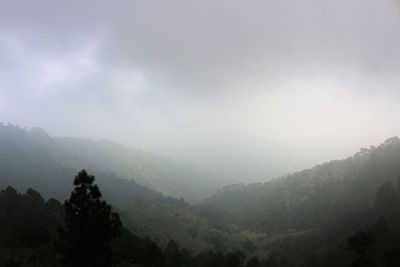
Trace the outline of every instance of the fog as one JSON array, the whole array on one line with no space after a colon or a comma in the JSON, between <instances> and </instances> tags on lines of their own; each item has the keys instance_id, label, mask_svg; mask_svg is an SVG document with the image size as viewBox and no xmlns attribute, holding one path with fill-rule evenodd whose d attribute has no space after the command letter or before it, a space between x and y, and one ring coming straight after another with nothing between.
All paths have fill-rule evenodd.
<instances>
[{"instance_id":1,"label":"fog","mask_svg":"<svg viewBox=\"0 0 400 267\"><path fill-rule=\"evenodd\" d=\"M14 1L0 1L0 121L44 128L52 135L110 139L167 157L217 171L231 177L232 181L262 181L326 161L349 156L362 147L379 144L391 136L400 135L400 3L394 0L361 0L201 1L44 1Z\"/></svg>"}]
</instances>

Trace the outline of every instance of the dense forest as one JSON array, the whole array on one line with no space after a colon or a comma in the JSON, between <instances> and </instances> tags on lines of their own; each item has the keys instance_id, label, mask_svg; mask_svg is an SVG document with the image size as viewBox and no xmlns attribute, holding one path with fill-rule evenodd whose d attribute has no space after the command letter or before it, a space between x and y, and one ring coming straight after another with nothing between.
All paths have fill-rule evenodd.
<instances>
[{"instance_id":1,"label":"dense forest","mask_svg":"<svg viewBox=\"0 0 400 267\"><path fill-rule=\"evenodd\" d=\"M361 150L351 157L326 163L261 184L241 184L224 187L213 196L198 204L190 204L183 198L176 198L160 193L133 180L123 179L118 175L104 169L92 167L88 172L94 174L104 199L112 205L114 211L119 214L123 227L119 234L112 242L112 265L117 266L193 266L266 266L270 267L311 266L400 266L400 139L393 137L376 147ZM66 218L64 200L68 199L73 188L73 178L78 171L73 165L62 165L52 153L50 147L41 141L54 140L42 132L28 131L12 126L2 126L0 132L0 184L3 189L0 195L0 264L7 266L62 266L61 257L56 245L60 237L58 228L65 226Z\"/></svg>"},{"instance_id":2,"label":"dense forest","mask_svg":"<svg viewBox=\"0 0 400 267\"><path fill-rule=\"evenodd\" d=\"M100 254L95 255L96 261L101 261L94 264L89 261L84 264L78 261L71 265L69 258L65 260L62 252L59 248L63 240L64 228L66 224L71 224L71 217L66 221L66 215L71 212L72 202L83 201L76 195L79 190L75 189L69 200L62 204L57 200L53 199L46 200L36 191L29 188L25 194L18 193L13 187L10 186L0 191L0 245L1 249L0 258L1 266L13 267L22 266L130 266L163 266L167 267L184 266L239 266L243 266L245 259L245 255L238 251L225 254L214 251L209 251L193 255L186 249L180 249L174 240L170 240L164 248L160 248L157 244L148 238L141 239L122 226L111 245L112 255L110 265L103 261L104 255ZM87 225L83 224L78 227L79 234L84 235L86 231L92 232L90 236L93 240L78 239L74 244L76 248L72 247L73 250L102 252L103 248L99 250L91 249L90 246L95 247L98 242L102 240L101 236L105 235L104 227L98 228L99 217L92 211L87 221ZM255 258L247 266L259 266L253 263L260 263ZM82 176L83 171L76 176L75 181ZM71 214L79 214L73 209ZM73 254L66 254L73 258ZM90 230L85 230L88 225ZM98 188L94 184L92 188ZM98 192L98 198L102 193ZM81 208L80 212L85 213ZM85 249L85 245L90 247Z\"/></svg>"}]
</instances>

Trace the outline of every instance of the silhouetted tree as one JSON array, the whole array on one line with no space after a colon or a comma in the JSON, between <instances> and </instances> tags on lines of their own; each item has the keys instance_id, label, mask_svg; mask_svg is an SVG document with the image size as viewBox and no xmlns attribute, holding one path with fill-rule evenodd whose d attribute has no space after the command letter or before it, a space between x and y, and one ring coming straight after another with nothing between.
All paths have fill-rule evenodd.
<instances>
[{"instance_id":1,"label":"silhouetted tree","mask_svg":"<svg viewBox=\"0 0 400 267\"><path fill-rule=\"evenodd\" d=\"M36 191L31 188L29 188L26 193L27 196L41 203L44 203L44 199L43 198L40 194L40 193Z\"/></svg>"},{"instance_id":2,"label":"silhouetted tree","mask_svg":"<svg viewBox=\"0 0 400 267\"><path fill-rule=\"evenodd\" d=\"M63 256L63 264L66 266L83 267L106 267L111 266L112 251L111 248L111 240L118 235L122 225L118 214L113 212L111 206L101 199L101 193L97 185L94 183L95 177L87 174L86 170L82 170L75 178L74 183L74 188L69 199L64 204L66 216L66 229L60 228L59 232L61 240L59 244L60 251Z\"/></svg>"},{"instance_id":3,"label":"silhouetted tree","mask_svg":"<svg viewBox=\"0 0 400 267\"><path fill-rule=\"evenodd\" d=\"M10 186L9 185L6 189L1 191L2 192L1 201L1 208L7 213L13 212L16 208L18 206L18 202L20 201L18 192L12 187Z\"/></svg>"}]
</instances>

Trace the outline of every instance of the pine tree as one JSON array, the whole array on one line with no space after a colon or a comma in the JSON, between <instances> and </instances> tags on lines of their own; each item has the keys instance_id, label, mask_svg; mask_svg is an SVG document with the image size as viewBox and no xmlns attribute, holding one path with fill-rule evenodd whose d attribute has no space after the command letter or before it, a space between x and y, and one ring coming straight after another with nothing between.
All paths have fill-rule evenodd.
<instances>
[{"instance_id":1,"label":"pine tree","mask_svg":"<svg viewBox=\"0 0 400 267\"><path fill-rule=\"evenodd\" d=\"M62 262L65 266L84 267L107 267L112 265L112 259L111 240L117 236L122 225L118 214L113 212L111 206L106 202L101 199L101 193L97 185L94 183L95 177L87 174L86 170L82 170L75 178L74 183L74 188L69 199L65 201L64 206L66 217L66 228L59 231L60 237L59 249L63 257Z\"/></svg>"}]
</instances>

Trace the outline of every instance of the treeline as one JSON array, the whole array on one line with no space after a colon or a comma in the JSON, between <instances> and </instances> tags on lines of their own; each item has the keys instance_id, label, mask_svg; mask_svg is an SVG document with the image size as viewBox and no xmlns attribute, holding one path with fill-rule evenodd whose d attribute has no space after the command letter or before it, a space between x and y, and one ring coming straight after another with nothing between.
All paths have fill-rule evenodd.
<instances>
[{"instance_id":1,"label":"treeline","mask_svg":"<svg viewBox=\"0 0 400 267\"><path fill-rule=\"evenodd\" d=\"M45 200L37 191L29 188L25 194L19 194L12 186L0 191L0 266L16 267L29 266L113 266L196 267L210 266L221 267L239 267L342 266L384 266L391 267L400 265L400 178L398 184L385 182L377 189L372 207L352 213L348 213L342 219L332 223L328 228L298 236L290 240L282 240L280 244L268 249L268 258L249 257L240 251L225 253L209 250L195 255L189 250L178 246L177 242L171 239L163 249L148 238L139 238L121 225L118 214L102 199L100 190L94 183L94 177L81 172L75 179L75 188L68 200L63 204L54 199ZM177 200L169 200L180 205L187 205ZM67 237L66 232L72 232L73 239ZM91 265L89 254L95 259ZM85 252L80 254L71 253L71 251ZM80 265L83 257L85 263ZM110 246L102 246L108 242ZM64 251L67 247L69 252Z\"/></svg>"},{"instance_id":2,"label":"treeline","mask_svg":"<svg viewBox=\"0 0 400 267\"><path fill-rule=\"evenodd\" d=\"M240 185L233 185L221 190L213 197L209 199L206 203L227 212L234 217L241 227L270 234L273 233L287 231L291 229L300 229L304 230L325 228L334 222L340 219L346 214L362 210L373 205L375 192L380 185L387 181L395 183L400 173L400 139L396 137L387 140L379 146L363 149L352 157L342 160L333 161L262 184Z\"/></svg>"},{"instance_id":3,"label":"treeline","mask_svg":"<svg viewBox=\"0 0 400 267\"><path fill-rule=\"evenodd\" d=\"M340 219L333 221L327 225L303 235L295 236L291 239L284 240L279 244L275 244L271 250L273 254L283 255L287 262L287 266L306 267L334 267L338 266L367 267L391 267L400 266L400 186L389 182L384 182L377 190L375 195L372 199L373 205L367 208L350 212L346 212ZM272 266L283 266L278 264Z\"/></svg>"},{"instance_id":4,"label":"treeline","mask_svg":"<svg viewBox=\"0 0 400 267\"><path fill-rule=\"evenodd\" d=\"M270 262L253 259L246 262L246 257L242 252L222 253L210 251L193 256L188 249L180 249L175 241L170 240L165 248L161 248L148 238L141 239L120 225L119 217L106 202L101 199L101 193L98 187L94 183L94 177L89 175L85 172L80 172L73 183L75 187L69 199L63 204L54 199L44 200L40 193L30 188L25 194L20 194L10 186L0 192L0 265L9 267L26 266L144 266L164 267L195 266L201 267L206 266L227 267L274 266Z\"/></svg>"},{"instance_id":5,"label":"treeline","mask_svg":"<svg viewBox=\"0 0 400 267\"><path fill-rule=\"evenodd\" d=\"M385 266L389 267L400 266L400 178L395 186L390 182L386 182L380 186L377 190L373 208L364 210L364 214L358 229L355 233L347 238L346 242L345 249L339 250L337 254L330 258L331 263L339 264L350 263L354 266Z\"/></svg>"},{"instance_id":6,"label":"treeline","mask_svg":"<svg viewBox=\"0 0 400 267\"><path fill-rule=\"evenodd\" d=\"M123 227L119 231L119 235L111 242L112 260L109 265L96 264L92 266L121 266L187 267L191 266L198 267L208 266L223 267L255 267L326 266L384 266L389 267L400 266L400 178L399 185L388 182L381 185L376 192L373 207L347 215L343 219L332 224L330 228L315 235L311 234L284 242L269 251L269 256L265 259L249 258L242 252L223 253L216 251L208 251L193 255L188 249L180 248L174 240L170 240L166 246L162 248L148 238L141 239ZM64 255L60 251L60 229L67 229L67 215L65 205L54 199L44 200L38 192L29 188L25 194L20 194L10 186L0 192L0 266L16 267L29 266L81 266L65 264ZM97 234L104 234L103 230Z\"/></svg>"}]
</instances>

